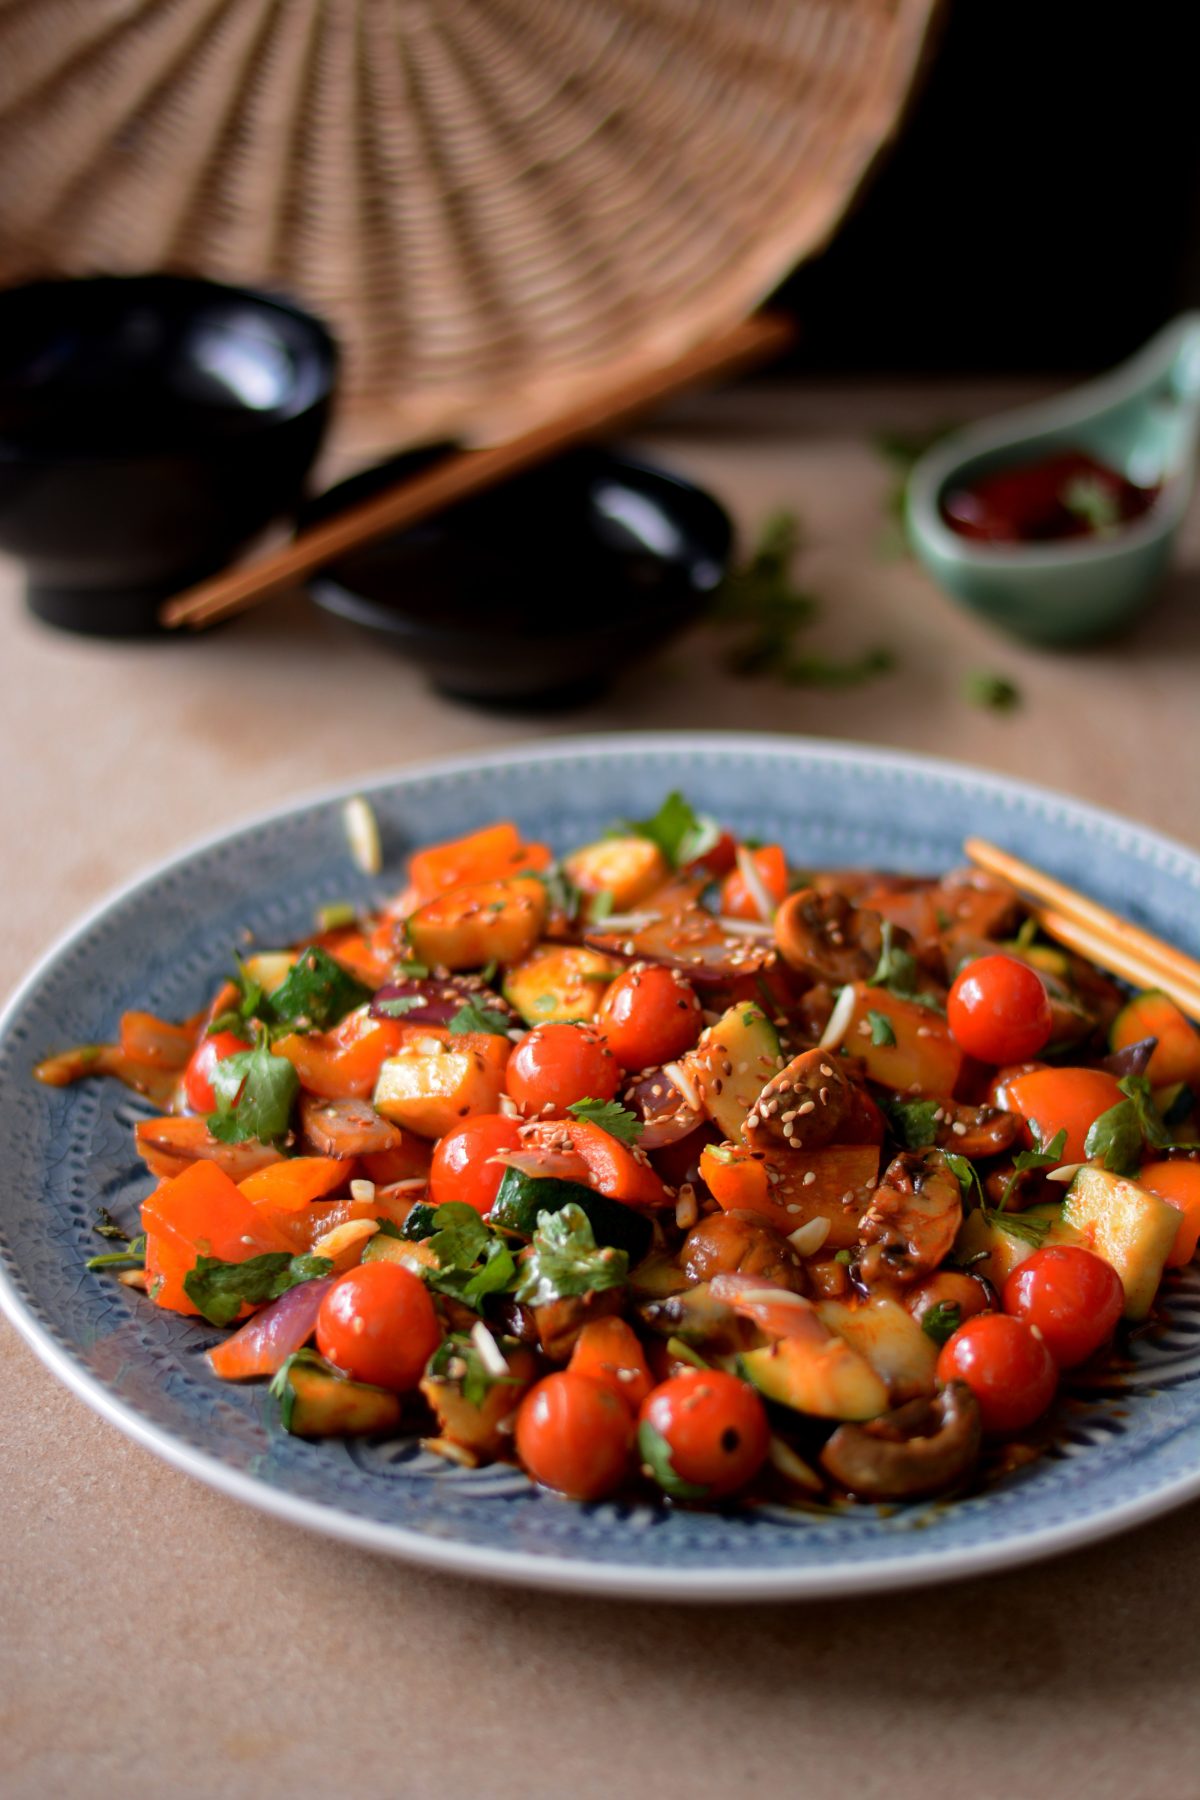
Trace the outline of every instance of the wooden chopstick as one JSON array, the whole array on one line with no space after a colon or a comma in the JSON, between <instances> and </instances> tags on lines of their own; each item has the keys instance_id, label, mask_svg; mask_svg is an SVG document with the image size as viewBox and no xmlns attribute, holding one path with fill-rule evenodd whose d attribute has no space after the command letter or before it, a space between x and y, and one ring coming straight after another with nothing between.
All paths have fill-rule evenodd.
<instances>
[{"instance_id":1,"label":"wooden chopstick","mask_svg":"<svg viewBox=\"0 0 1200 1800\"><path fill-rule=\"evenodd\" d=\"M201 629L297 584L321 566L355 548L415 524L450 505L537 464L578 441L605 432L687 388L771 358L790 345L796 333L793 321L783 314L766 312L752 317L697 344L668 363L640 374L502 444L451 454L434 467L405 480L300 535L277 552L204 581L164 604L159 616L164 626Z\"/></svg>"},{"instance_id":2,"label":"wooden chopstick","mask_svg":"<svg viewBox=\"0 0 1200 1800\"><path fill-rule=\"evenodd\" d=\"M1063 883L984 840L969 837L963 847L969 859L979 867L1006 880L1039 903L1033 910L1036 920L1047 934L1136 986L1163 990L1191 1019L1200 1022L1200 963Z\"/></svg>"}]
</instances>

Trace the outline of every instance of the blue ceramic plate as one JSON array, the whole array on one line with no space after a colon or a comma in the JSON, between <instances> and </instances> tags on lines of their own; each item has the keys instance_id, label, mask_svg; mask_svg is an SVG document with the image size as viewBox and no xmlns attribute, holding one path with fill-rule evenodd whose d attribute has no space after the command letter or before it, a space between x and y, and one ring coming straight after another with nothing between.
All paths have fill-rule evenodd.
<instances>
[{"instance_id":1,"label":"blue ceramic plate","mask_svg":"<svg viewBox=\"0 0 1200 1800\"><path fill-rule=\"evenodd\" d=\"M0 1301L38 1353L84 1399L149 1448L223 1491L302 1525L447 1570L550 1587L663 1598L793 1597L877 1590L1004 1568L1105 1536L1200 1494L1200 1282L1185 1276L1169 1294L1169 1324L1139 1349L1133 1372L1081 1404L1053 1454L992 1490L962 1503L825 1517L773 1508L706 1513L601 1504L582 1508L538 1493L507 1467L462 1472L406 1443L312 1445L287 1437L263 1388L222 1385L208 1373L202 1353L214 1336L203 1327L156 1311L144 1298L83 1267L98 1246L90 1228L100 1203L131 1225L147 1182L130 1146L140 1104L112 1082L47 1091L31 1081L30 1064L55 1046L113 1037L121 1010L136 1005L178 1018L201 1006L243 927L264 946L298 937L320 903L372 894L348 858L337 794L286 809L191 851L110 900L44 961L12 1002L0 1027ZM624 815L645 816L673 786L744 833L782 841L797 864L870 864L934 872L956 863L966 833L985 835L1132 916L1194 954L1200 952L1200 857L1121 820L1036 789L942 762L800 740L668 735L585 740L409 772L369 783L394 884L411 848L506 815L565 849Z\"/></svg>"}]
</instances>

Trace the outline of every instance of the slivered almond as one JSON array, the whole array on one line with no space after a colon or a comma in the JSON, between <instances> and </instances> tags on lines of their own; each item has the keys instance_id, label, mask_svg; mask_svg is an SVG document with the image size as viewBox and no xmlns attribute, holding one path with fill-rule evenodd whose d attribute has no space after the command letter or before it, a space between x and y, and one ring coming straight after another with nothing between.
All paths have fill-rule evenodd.
<instances>
[{"instance_id":1,"label":"slivered almond","mask_svg":"<svg viewBox=\"0 0 1200 1800\"><path fill-rule=\"evenodd\" d=\"M340 1273L342 1267L350 1267L360 1259L362 1250L367 1240L380 1230L378 1220L362 1219L347 1221L335 1227L316 1240L312 1248L312 1254L330 1258Z\"/></svg>"}]
</instances>

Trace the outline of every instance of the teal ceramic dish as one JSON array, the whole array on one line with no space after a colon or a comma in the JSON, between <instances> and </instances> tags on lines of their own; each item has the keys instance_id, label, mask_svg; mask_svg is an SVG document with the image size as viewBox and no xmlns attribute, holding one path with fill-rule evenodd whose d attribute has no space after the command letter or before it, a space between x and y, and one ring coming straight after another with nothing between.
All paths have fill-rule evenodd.
<instances>
[{"instance_id":1,"label":"teal ceramic dish","mask_svg":"<svg viewBox=\"0 0 1200 1800\"><path fill-rule=\"evenodd\" d=\"M234 1498L327 1535L467 1576L612 1595L693 1600L843 1596L1003 1569L1102 1538L1200 1494L1200 1271L1172 1278L1165 1324L1139 1341L1132 1370L1107 1376L1073 1410L1051 1453L992 1488L962 1501L818 1514L773 1505L706 1511L611 1503L581 1506L541 1493L509 1466L462 1470L422 1451L414 1440L304 1442L286 1435L264 1387L217 1382L202 1356L216 1334L83 1267L98 1245L91 1229L100 1203L129 1226L150 1184L130 1145L141 1102L111 1082L51 1091L32 1082L31 1063L55 1046L113 1036L121 1010L138 1004L177 1018L202 1005L242 926L264 944L290 941L309 927L316 905L374 893L348 858L339 793L287 808L191 850L109 900L43 961L11 1003L0 1027L0 1303L37 1352L90 1405L155 1453ZM560 847L584 841L620 816L646 816L672 787L746 833L781 842L799 865L870 865L932 872L955 864L971 831L1000 842L1195 953L1200 951L1200 856L1116 818L1030 787L938 761L796 739L660 735L563 740L546 747L408 771L365 785L380 823L390 883L413 847L506 816Z\"/></svg>"},{"instance_id":2,"label":"teal ceramic dish","mask_svg":"<svg viewBox=\"0 0 1200 1800\"><path fill-rule=\"evenodd\" d=\"M916 464L907 487L906 514L909 536L917 556L941 588L970 609L1018 636L1043 644L1068 644L1102 636L1123 624L1141 609L1163 576L1193 490L1197 437L1200 432L1200 312L1178 317L1122 367L1063 396L972 425L941 440ZM1142 486L1162 485L1158 499L1141 518L1110 533L1041 544L995 544L963 537L943 521L940 500L950 485L965 486L1002 466L1037 460L1056 451L1078 448Z\"/></svg>"}]
</instances>

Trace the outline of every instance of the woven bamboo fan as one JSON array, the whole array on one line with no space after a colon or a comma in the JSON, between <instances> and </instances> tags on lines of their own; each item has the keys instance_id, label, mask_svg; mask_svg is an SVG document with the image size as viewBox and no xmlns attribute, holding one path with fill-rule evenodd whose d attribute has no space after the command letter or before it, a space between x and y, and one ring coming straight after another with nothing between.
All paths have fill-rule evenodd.
<instances>
[{"instance_id":1,"label":"woven bamboo fan","mask_svg":"<svg viewBox=\"0 0 1200 1800\"><path fill-rule=\"evenodd\" d=\"M795 263L826 240L900 116L938 0L0 0L0 283L46 274L168 268L287 291L327 318L344 343L347 420L357 441L400 443L436 433L505 434L682 349L747 312Z\"/></svg>"}]
</instances>

